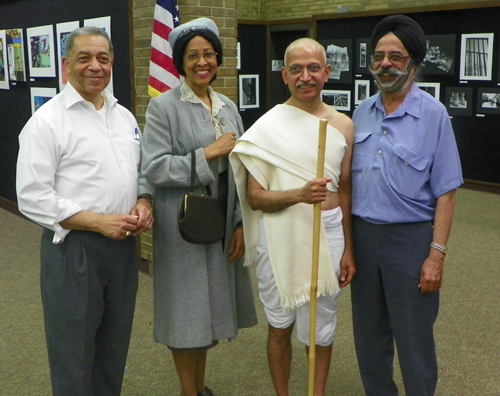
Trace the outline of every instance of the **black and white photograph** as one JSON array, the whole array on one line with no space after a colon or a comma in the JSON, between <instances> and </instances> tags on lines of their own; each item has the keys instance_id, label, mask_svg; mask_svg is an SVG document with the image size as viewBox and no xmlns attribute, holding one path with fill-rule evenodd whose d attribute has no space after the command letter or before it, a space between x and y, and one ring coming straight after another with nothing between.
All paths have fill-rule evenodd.
<instances>
[{"instance_id":1,"label":"black and white photograph","mask_svg":"<svg viewBox=\"0 0 500 396\"><path fill-rule=\"evenodd\" d=\"M426 55L420 67L420 73L423 75L455 75L455 46L456 36L452 34L448 35L430 35L426 36L426 42L427 50Z\"/></svg>"},{"instance_id":2,"label":"black and white photograph","mask_svg":"<svg viewBox=\"0 0 500 396\"><path fill-rule=\"evenodd\" d=\"M10 89L9 82L8 58L7 54L6 35L5 30L0 30L0 89Z\"/></svg>"},{"instance_id":3,"label":"black and white photograph","mask_svg":"<svg viewBox=\"0 0 500 396\"><path fill-rule=\"evenodd\" d=\"M420 89L425 91L431 95L438 100L440 100L440 83L430 82L416 82L416 84Z\"/></svg>"},{"instance_id":4,"label":"black and white photograph","mask_svg":"<svg viewBox=\"0 0 500 396\"><path fill-rule=\"evenodd\" d=\"M239 75L239 108L242 109L255 108L259 108L259 75L255 74L250 75Z\"/></svg>"},{"instance_id":5,"label":"black and white photograph","mask_svg":"<svg viewBox=\"0 0 500 396\"><path fill-rule=\"evenodd\" d=\"M56 71L54 41L53 26L51 25L27 28L28 53L29 55L29 71L30 77L56 77Z\"/></svg>"},{"instance_id":6,"label":"black and white photograph","mask_svg":"<svg viewBox=\"0 0 500 396\"><path fill-rule=\"evenodd\" d=\"M492 77L493 44L494 33L477 33L475 34L462 34L461 39L460 72L460 80L479 80L490 81Z\"/></svg>"},{"instance_id":7,"label":"black and white photograph","mask_svg":"<svg viewBox=\"0 0 500 396\"><path fill-rule=\"evenodd\" d=\"M327 64L331 65L331 70L329 78L329 83L337 83L348 84L352 82L351 56L352 48L352 40L348 39L340 40L333 40L324 40L319 42L324 46L326 52Z\"/></svg>"},{"instance_id":8,"label":"black and white photograph","mask_svg":"<svg viewBox=\"0 0 500 396\"><path fill-rule=\"evenodd\" d=\"M371 62L371 52L372 54L371 45L371 38L365 38L363 39L356 39L356 45L355 49L357 52L356 63L356 67L355 69L356 73L360 74L364 73L365 74L370 73L369 69Z\"/></svg>"},{"instance_id":9,"label":"black and white photograph","mask_svg":"<svg viewBox=\"0 0 500 396\"><path fill-rule=\"evenodd\" d=\"M350 101L351 103L351 91L345 90L322 90L322 98L323 102L330 106L339 111L351 111Z\"/></svg>"},{"instance_id":10,"label":"black and white photograph","mask_svg":"<svg viewBox=\"0 0 500 396\"><path fill-rule=\"evenodd\" d=\"M496 114L500 114L500 88L479 88L477 98L477 114L485 113Z\"/></svg>"},{"instance_id":11,"label":"black and white photograph","mask_svg":"<svg viewBox=\"0 0 500 396\"><path fill-rule=\"evenodd\" d=\"M363 100L367 99L370 95L370 80L355 80L355 88L354 103L355 105L359 105Z\"/></svg>"},{"instance_id":12,"label":"black and white photograph","mask_svg":"<svg viewBox=\"0 0 500 396\"><path fill-rule=\"evenodd\" d=\"M446 90L445 105L447 108L449 116L472 116L472 101L473 89L469 87L447 87Z\"/></svg>"}]
</instances>

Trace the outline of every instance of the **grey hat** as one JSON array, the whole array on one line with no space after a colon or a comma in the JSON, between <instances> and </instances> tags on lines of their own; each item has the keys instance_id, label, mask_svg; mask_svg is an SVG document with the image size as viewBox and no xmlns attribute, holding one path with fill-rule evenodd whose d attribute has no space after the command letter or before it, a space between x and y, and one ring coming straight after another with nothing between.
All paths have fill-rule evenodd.
<instances>
[{"instance_id":1,"label":"grey hat","mask_svg":"<svg viewBox=\"0 0 500 396\"><path fill-rule=\"evenodd\" d=\"M188 33L195 31L204 30L209 31L219 38L219 31L216 25L211 19L203 17L204 18L198 18L178 26L171 31L169 35L169 42L172 49L173 49L177 40L181 37Z\"/></svg>"}]
</instances>

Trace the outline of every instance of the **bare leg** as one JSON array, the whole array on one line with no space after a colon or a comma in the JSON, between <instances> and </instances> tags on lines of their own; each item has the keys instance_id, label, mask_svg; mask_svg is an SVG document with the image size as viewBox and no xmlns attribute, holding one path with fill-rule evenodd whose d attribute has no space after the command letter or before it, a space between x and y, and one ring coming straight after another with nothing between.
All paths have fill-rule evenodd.
<instances>
[{"instance_id":1,"label":"bare leg","mask_svg":"<svg viewBox=\"0 0 500 396\"><path fill-rule=\"evenodd\" d=\"M332 352L332 343L328 346L324 347L316 345L316 349L315 352L316 356L315 363L315 379L314 396L324 396L326 387L326 383L330 367ZM306 346L306 355L309 356L309 348L310 347Z\"/></svg>"},{"instance_id":2,"label":"bare leg","mask_svg":"<svg viewBox=\"0 0 500 396\"><path fill-rule=\"evenodd\" d=\"M289 377L290 379L292 353L291 342L291 336L293 329L293 325L285 329L277 329L270 325L269 324L268 329L267 351L271 375L276 393L279 396L289 396L288 389Z\"/></svg>"},{"instance_id":3,"label":"bare leg","mask_svg":"<svg viewBox=\"0 0 500 396\"><path fill-rule=\"evenodd\" d=\"M196 358L195 381L195 386L198 393L205 390L205 376L206 368L207 354L207 350L200 350L196 352Z\"/></svg>"},{"instance_id":4,"label":"bare leg","mask_svg":"<svg viewBox=\"0 0 500 396\"><path fill-rule=\"evenodd\" d=\"M206 358L206 351L204 351L204 358L200 359L204 361L198 365L198 355L201 351L191 350L186 350L188 351L174 352L172 354L178 377L181 385L182 392L182 396L197 396L197 382L201 374L198 372L203 371L202 377L204 382L204 373ZM204 384L202 388L200 391L204 390Z\"/></svg>"}]
</instances>

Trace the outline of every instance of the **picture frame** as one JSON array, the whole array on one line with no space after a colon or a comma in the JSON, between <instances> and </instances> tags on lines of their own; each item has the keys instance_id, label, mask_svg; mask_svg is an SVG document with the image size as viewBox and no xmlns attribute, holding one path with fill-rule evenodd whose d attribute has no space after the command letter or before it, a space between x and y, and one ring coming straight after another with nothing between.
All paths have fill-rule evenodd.
<instances>
[{"instance_id":1,"label":"picture frame","mask_svg":"<svg viewBox=\"0 0 500 396\"><path fill-rule=\"evenodd\" d=\"M237 42L236 52L237 50L236 61L237 63L236 68L237 70L241 69L241 47L240 42Z\"/></svg>"},{"instance_id":2,"label":"picture frame","mask_svg":"<svg viewBox=\"0 0 500 396\"><path fill-rule=\"evenodd\" d=\"M435 99L440 100L440 83L432 82L416 82L416 85L421 89L432 95Z\"/></svg>"},{"instance_id":3,"label":"picture frame","mask_svg":"<svg viewBox=\"0 0 500 396\"><path fill-rule=\"evenodd\" d=\"M473 88L469 87L446 87L445 96L445 105L447 109L450 116L472 116L473 90Z\"/></svg>"},{"instance_id":4,"label":"picture frame","mask_svg":"<svg viewBox=\"0 0 500 396\"><path fill-rule=\"evenodd\" d=\"M46 88L30 87L31 102L32 114L34 114L38 109L52 98L56 96L57 92L56 88Z\"/></svg>"},{"instance_id":5,"label":"picture frame","mask_svg":"<svg viewBox=\"0 0 500 396\"><path fill-rule=\"evenodd\" d=\"M490 81L492 77L493 45L494 33L477 33L473 34L461 34L460 77L461 80L479 80Z\"/></svg>"},{"instance_id":6,"label":"picture frame","mask_svg":"<svg viewBox=\"0 0 500 396\"><path fill-rule=\"evenodd\" d=\"M54 42L53 25L44 25L46 26L41 26L29 28L26 29L27 34L29 63L29 72L30 78L37 77L56 77L55 51L54 46Z\"/></svg>"},{"instance_id":7,"label":"picture frame","mask_svg":"<svg viewBox=\"0 0 500 396\"><path fill-rule=\"evenodd\" d=\"M484 113L500 115L500 88L479 88L477 96L477 114L484 114Z\"/></svg>"},{"instance_id":8,"label":"picture frame","mask_svg":"<svg viewBox=\"0 0 500 396\"><path fill-rule=\"evenodd\" d=\"M9 77L12 84L26 81L25 56L23 28L18 28L16 29L6 29L6 38L9 69Z\"/></svg>"},{"instance_id":9,"label":"picture frame","mask_svg":"<svg viewBox=\"0 0 500 396\"><path fill-rule=\"evenodd\" d=\"M322 90L321 95L323 102L335 109L339 111L349 112L351 109L351 91L347 90Z\"/></svg>"},{"instance_id":10,"label":"picture frame","mask_svg":"<svg viewBox=\"0 0 500 396\"><path fill-rule=\"evenodd\" d=\"M9 80L9 71L7 51L6 34L6 30L0 30L0 89L6 89L6 90L10 89Z\"/></svg>"},{"instance_id":11,"label":"picture frame","mask_svg":"<svg viewBox=\"0 0 500 396\"><path fill-rule=\"evenodd\" d=\"M331 39L319 41L325 48L327 64L331 66L331 68L328 83L343 84L348 84L352 83L352 39Z\"/></svg>"},{"instance_id":12,"label":"picture frame","mask_svg":"<svg viewBox=\"0 0 500 396\"><path fill-rule=\"evenodd\" d=\"M425 57L420 66L420 75L454 75L456 67L456 44L456 34L447 34L445 35L426 35L426 45L427 49Z\"/></svg>"},{"instance_id":13,"label":"picture frame","mask_svg":"<svg viewBox=\"0 0 500 396\"><path fill-rule=\"evenodd\" d=\"M362 101L370 97L370 80L355 80L354 103L355 105L359 105Z\"/></svg>"},{"instance_id":14,"label":"picture frame","mask_svg":"<svg viewBox=\"0 0 500 396\"><path fill-rule=\"evenodd\" d=\"M356 73L363 74L370 74L371 58L372 53L371 44L371 38L362 38L356 40L356 55L357 53L356 62Z\"/></svg>"},{"instance_id":15,"label":"picture frame","mask_svg":"<svg viewBox=\"0 0 500 396\"><path fill-rule=\"evenodd\" d=\"M259 74L248 74L246 75L239 75L239 109L245 109L258 108L260 107L259 100Z\"/></svg>"},{"instance_id":16,"label":"picture frame","mask_svg":"<svg viewBox=\"0 0 500 396\"><path fill-rule=\"evenodd\" d=\"M71 21L73 22L68 22L56 24L56 40L58 52L58 58L57 65L58 63L59 86L59 90L62 91L66 85L68 80L68 76L66 71L63 66L62 61L63 56L64 56L66 40L69 34L75 29L80 27L79 21Z\"/></svg>"}]
</instances>

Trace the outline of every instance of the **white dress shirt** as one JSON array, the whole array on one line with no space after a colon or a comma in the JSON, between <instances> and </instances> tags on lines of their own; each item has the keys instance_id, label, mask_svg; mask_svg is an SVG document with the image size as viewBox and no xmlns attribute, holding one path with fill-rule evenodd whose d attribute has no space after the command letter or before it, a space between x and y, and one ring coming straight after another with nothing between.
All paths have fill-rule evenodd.
<instances>
[{"instance_id":1,"label":"white dress shirt","mask_svg":"<svg viewBox=\"0 0 500 396\"><path fill-rule=\"evenodd\" d=\"M84 210L102 214L128 214L135 204L139 193L151 193L152 190L142 178L139 183L140 151L140 133L136 120L129 111L117 103L116 99L106 91L102 91L106 103L101 111L96 111L94 105L84 100L78 92L68 83L64 90L38 109L24 127L19 137L20 147L17 164L17 176L16 185L19 209L26 216L42 226L55 231L53 243L61 243L70 231L61 227L60 222Z\"/></svg>"}]
</instances>

